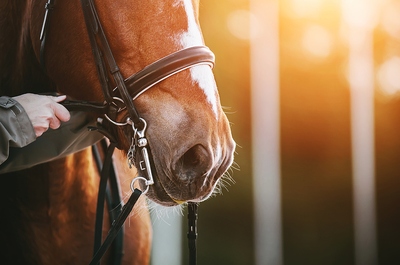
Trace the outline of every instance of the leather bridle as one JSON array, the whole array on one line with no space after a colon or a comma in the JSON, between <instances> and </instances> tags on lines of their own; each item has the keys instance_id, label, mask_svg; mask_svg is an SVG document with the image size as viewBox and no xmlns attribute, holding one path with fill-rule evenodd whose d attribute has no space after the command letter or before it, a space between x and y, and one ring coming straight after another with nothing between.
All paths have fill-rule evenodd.
<instances>
[{"instance_id":1,"label":"leather bridle","mask_svg":"<svg viewBox=\"0 0 400 265\"><path fill-rule=\"evenodd\" d=\"M204 64L214 67L214 54L206 46L197 46L184 49L171 54L147 66L140 71L124 79L114 57L98 16L93 0L81 0L82 9L89 38L95 62L105 101L101 102L67 101L63 103L69 110L81 110L99 113L103 117L96 128L91 128L101 132L111 140L106 153L106 157L102 167L96 218L96 224L94 256L91 264L98 264L103 255L120 230L124 222L140 195L145 193L154 182L152 168L152 159L147 139L145 135L147 123L139 114L133 102L138 97L150 88L169 77L191 67ZM131 187L133 192L127 203L123 206L118 217L112 219L113 224L107 237L101 246L101 231L104 207L104 201L108 179L111 174L112 161L112 154L117 144L117 138L115 131L117 126L132 126L133 133L131 147L128 152L128 165L137 164L138 172L144 175L135 178L132 182ZM197 204L189 203L189 230L188 234L189 242L190 264L196 264L196 236ZM54 0L48 0L45 6L45 13L40 38L41 42L40 49L40 63L45 71L45 49L50 13L54 6ZM117 121L117 115L125 110L129 116L123 121ZM133 184L139 180L143 191L133 188ZM111 75L115 85L108 81ZM120 264L120 258L113 264ZM120 204L120 199L118 200L116 204Z\"/></svg>"}]
</instances>

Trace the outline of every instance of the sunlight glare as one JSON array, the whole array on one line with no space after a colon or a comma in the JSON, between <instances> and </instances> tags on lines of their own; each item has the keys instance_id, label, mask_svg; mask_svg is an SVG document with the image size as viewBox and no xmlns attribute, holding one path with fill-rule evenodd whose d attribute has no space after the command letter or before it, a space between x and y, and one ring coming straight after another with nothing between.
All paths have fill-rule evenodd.
<instances>
[{"instance_id":1,"label":"sunlight glare","mask_svg":"<svg viewBox=\"0 0 400 265\"><path fill-rule=\"evenodd\" d=\"M229 14L227 20L227 24L228 28L232 35L239 39L245 40L249 40L256 37L259 31L259 22L258 24L256 16L247 10L236 10Z\"/></svg>"},{"instance_id":2,"label":"sunlight glare","mask_svg":"<svg viewBox=\"0 0 400 265\"><path fill-rule=\"evenodd\" d=\"M377 75L378 81L383 92L388 95L394 95L400 91L400 57L396 56L394 56L386 61L379 67Z\"/></svg>"},{"instance_id":3,"label":"sunlight glare","mask_svg":"<svg viewBox=\"0 0 400 265\"><path fill-rule=\"evenodd\" d=\"M382 15L382 26L387 33L393 37L400 39L400 2L393 2L395 3L388 4L384 9Z\"/></svg>"},{"instance_id":4,"label":"sunlight glare","mask_svg":"<svg viewBox=\"0 0 400 265\"><path fill-rule=\"evenodd\" d=\"M309 53L317 57L325 58L329 56L331 52L332 48L332 37L330 33L323 27L319 25L312 25L307 28L303 36L302 43L304 49Z\"/></svg>"},{"instance_id":5,"label":"sunlight glare","mask_svg":"<svg viewBox=\"0 0 400 265\"><path fill-rule=\"evenodd\" d=\"M376 11L380 8L382 3L378 0L342 0L343 14L344 19L347 23L353 27L372 29L377 25L378 21L378 16L379 12Z\"/></svg>"},{"instance_id":6,"label":"sunlight glare","mask_svg":"<svg viewBox=\"0 0 400 265\"><path fill-rule=\"evenodd\" d=\"M307 17L311 16L320 12L322 5L323 0L291 0L291 9L295 16L302 17Z\"/></svg>"}]
</instances>

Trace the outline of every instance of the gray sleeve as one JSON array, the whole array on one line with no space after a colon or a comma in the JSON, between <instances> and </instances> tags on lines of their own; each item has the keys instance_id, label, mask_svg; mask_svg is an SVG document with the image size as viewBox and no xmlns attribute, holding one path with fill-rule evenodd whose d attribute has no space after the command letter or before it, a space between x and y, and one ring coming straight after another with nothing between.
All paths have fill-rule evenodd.
<instances>
[{"instance_id":1,"label":"gray sleeve","mask_svg":"<svg viewBox=\"0 0 400 265\"><path fill-rule=\"evenodd\" d=\"M9 158L4 163L0 165L0 174L24 169L60 158L81 150L90 146L102 139L105 136L95 131L89 131L87 127L95 123L94 119L84 112L72 111L70 121L61 124L60 128L54 130L50 129L30 144L24 147L10 147Z\"/></svg>"},{"instance_id":2,"label":"gray sleeve","mask_svg":"<svg viewBox=\"0 0 400 265\"><path fill-rule=\"evenodd\" d=\"M22 106L15 100L9 97L3 96L0 99L0 165L8 159L10 147L14 147L19 148L26 146L31 143L35 141L36 137L33 126L30 121L28 116Z\"/></svg>"}]
</instances>

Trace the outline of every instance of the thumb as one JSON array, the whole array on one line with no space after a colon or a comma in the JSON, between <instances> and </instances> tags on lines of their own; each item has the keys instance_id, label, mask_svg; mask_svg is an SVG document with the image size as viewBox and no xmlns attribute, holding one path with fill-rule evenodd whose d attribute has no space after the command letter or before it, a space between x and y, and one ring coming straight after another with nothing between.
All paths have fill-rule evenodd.
<instances>
[{"instance_id":1,"label":"thumb","mask_svg":"<svg viewBox=\"0 0 400 265\"><path fill-rule=\"evenodd\" d=\"M51 96L51 97L54 101L58 103L59 102L64 101L66 99L66 95L62 95L60 96Z\"/></svg>"}]
</instances>

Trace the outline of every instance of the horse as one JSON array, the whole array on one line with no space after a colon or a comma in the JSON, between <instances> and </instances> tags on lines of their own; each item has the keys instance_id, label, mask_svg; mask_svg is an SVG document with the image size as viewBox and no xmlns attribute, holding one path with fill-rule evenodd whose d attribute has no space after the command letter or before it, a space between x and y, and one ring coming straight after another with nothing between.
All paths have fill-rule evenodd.
<instances>
[{"instance_id":1,"label":"horse","mask_svg":"<svg viewBox=\"0 0 400 265\"><path fill-rule=\"evenodd\" d=\"M92 16L87 23L82 2L94 6L111 51L118 66L118 70L108 69L105 80L113 86L118 86L111 76L117 71L124 78L139 72L147 66L181 50L204 45L198 18L199 0L159 0L137 1L130 0L60 1L32 0L1 0L0 5L0 87L1 95L12 96L28 92L33 93L57 92L84 102L106 102L90 37L88 24L96 24ZM171 206L204 201L212 195L227 170L232 164L235 145L227 118L222 109L213 73L209 65L202 64L183 69L158 81L147 90L135 96L134 100L122 100L127 105L133 104L142 119L147 122L146 131L153 170L154 184L147 186L146 198L165 206ZM6 264L88 264L92 257L95 216L99 179L91 147L76 153L28 169L2 175L1 198L0 261ZM135 207L140 214L133 214L124 228L124 247L123 264L148 264L151 244L151 224L145 200L142 195ZM125 122L124 126L118 126L113 133L118 149L112 157L122 192L125 196L131 193L131 181L141 169L129 169L126 161L136 132L131 123ZM118 112L112 119L116 124L130 120L126 118L132 110L128 108L119 108ZM104 229L111 227L107 210L104 215ZM110 253L101 262L111 264ZM45 42L41 41L43 27L46 31ZM145 188L142 183L135 183L136 187Z\"/></svg>"}]
</instances>

